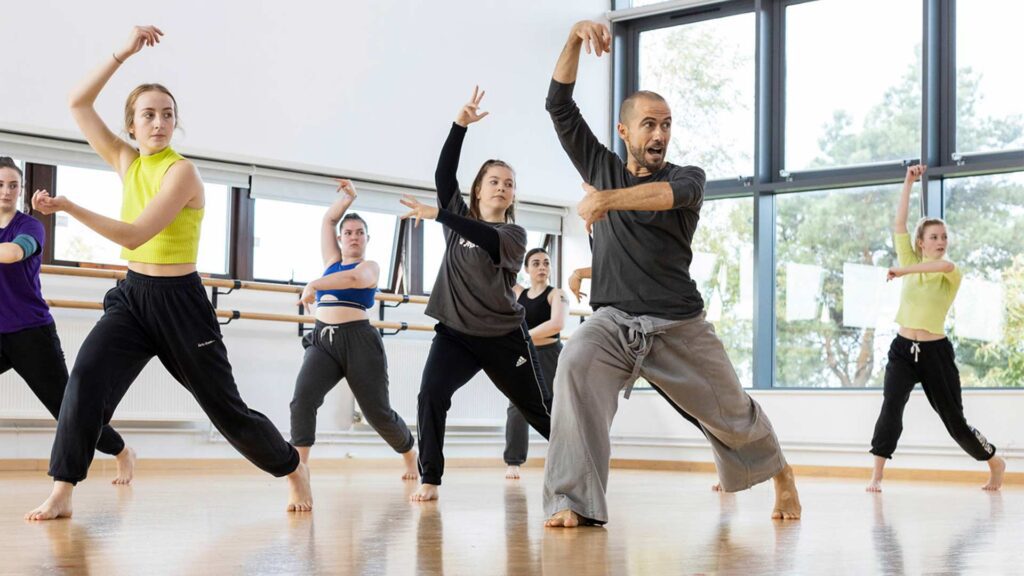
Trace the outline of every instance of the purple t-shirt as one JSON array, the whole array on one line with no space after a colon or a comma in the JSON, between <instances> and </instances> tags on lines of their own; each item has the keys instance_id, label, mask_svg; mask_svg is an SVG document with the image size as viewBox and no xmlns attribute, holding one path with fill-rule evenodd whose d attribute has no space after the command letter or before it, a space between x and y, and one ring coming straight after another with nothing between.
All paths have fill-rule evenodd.
<instances>
[{"instance_id":1,"label":"purple t-shirt","mask_svg":"<svg viewBox=\"0 0 1024 576\"><path fill-rule=\"evenodd\" d=\"M49 309L41 294L40 277L41 253L45 238L44 227L38 220L20 212L15 212L15 216L6 228L0 228L0 243L10 243L19 235L25 234L34 238L39 247L35 254L16 263L10 264L0 264L0 334L6 334L49 324L53 322Z\"/></svg>"}]
</instances>

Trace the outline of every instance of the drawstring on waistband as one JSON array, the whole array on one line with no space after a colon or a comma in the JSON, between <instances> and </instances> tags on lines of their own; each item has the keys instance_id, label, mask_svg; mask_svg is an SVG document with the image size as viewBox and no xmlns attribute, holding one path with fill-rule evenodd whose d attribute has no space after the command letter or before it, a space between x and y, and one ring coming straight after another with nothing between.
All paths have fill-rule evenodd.
<instances>
[{"instance_id":1,"label":"drawstring on waistband","mask_svg":"<svg viewBox=\"0 0 1024 576\"><path fill-rule=\"evenodd\" d=\"M636 354L634 366L624 393L624 400L629 398L636 381L639 377L643 362L652 349L654 342L653 336L663 333L675 324L660 327L655 329L653 323L646 317L629 318L625 323L627 328L628 347L630 351Z\"/></svg>"},{"instance_id":2,"label":"drawstring on waistband","mask_svg":"<svg viewBox=\"0 0 1024 576\"><path fill-rule=\"evenodd\" d=\"M329 338L330 343L333 345L333 338L335 330L339 327L335 325L327 325L321 330L320 334L320 338L323 339L326 332Z\"/></svg>"},{"instance_id":3,"label":"drawstring on waistband","mask_svg":"<svg viewBox=\"0 0 1024 576\"><path fill-rule=\"evenodd\" d=\"M918 361L918 356L920 352L920 346L919 342L913 341L909 351L914 354L914 362L917 363Z\"/></svg>"}]
</instances>

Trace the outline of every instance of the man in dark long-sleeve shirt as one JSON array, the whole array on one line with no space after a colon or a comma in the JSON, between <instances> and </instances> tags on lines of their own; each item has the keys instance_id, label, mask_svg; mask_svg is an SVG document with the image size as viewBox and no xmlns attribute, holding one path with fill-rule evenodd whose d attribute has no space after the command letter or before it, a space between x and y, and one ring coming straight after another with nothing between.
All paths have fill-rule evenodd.
<instances>
[{"instance_id":1,"label":"man in dark long-sleeve shirt","mask_svg":"<svg viewBox=\"0 0 1024 576\"><path fill-rule=\"evenodd\" d=\"M723 490L732 493L774 477L777 496L772 518L798 519L801 511L793 474L783 455L768 418L743 389L712 325L704 320L703 301L688 271L692 258L691 244L703 202L704 172L699 167L670 165L665 159L671 136L671 109L662 97L652 92L639 92L623 101L617 132L628 148L626 164L596 139L572 98L581 46L600 55L610 47L610 34L603 24L583 21L575 25L556 66L546 104L563 147L583 179L585 195L577 209L593 236L593 276L590 301L595 309L593 317L574 333L562 356L555 378L551 435L545 473L544 501L550 527L607 523L606 492L610 454L609 430L617 407L619 390L626 389L626 398L635 380L642 375L681 413L698 422L712 446Z\"/></svg>"}]
</instances>

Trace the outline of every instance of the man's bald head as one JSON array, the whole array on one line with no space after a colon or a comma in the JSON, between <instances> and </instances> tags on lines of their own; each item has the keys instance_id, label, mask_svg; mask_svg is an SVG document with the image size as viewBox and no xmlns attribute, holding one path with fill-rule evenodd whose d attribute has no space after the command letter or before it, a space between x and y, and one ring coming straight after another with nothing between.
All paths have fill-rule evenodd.
<instances>
[{"instance_id":1,"label":"man's bald head","mask_svg":"<svg viewBox=\"0 0 1024 576\"><path fill-rule=\"evenodd\" d=\"M667 101L660 95L654 91L641 90L634 93L625 99L620 107L619 118L619 122L625 124L629 124L632 119L638 103L644 101L656 102L668 105Z\"/></svg>"}]
</instances>

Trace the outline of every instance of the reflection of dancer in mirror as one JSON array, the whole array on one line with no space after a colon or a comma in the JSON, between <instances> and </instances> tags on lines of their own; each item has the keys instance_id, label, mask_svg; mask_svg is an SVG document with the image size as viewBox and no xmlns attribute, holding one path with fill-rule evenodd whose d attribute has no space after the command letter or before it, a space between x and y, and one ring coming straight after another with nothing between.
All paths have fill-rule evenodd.
<instances>
[{"instance_id":1,"label":"reflection of dancer in mirror","mask_svg":"<svg viewBox=\"0 0 1024 576\"><path fill-rule=\"evenodd\" d=\"M28 520L43 520L71 516L74 485L85 479L104 425L108 423L122 397L153 356L194 396L220 434L251 462L276 477L288 476L291 491L288 510L310 511L312 503L307 467L269 419L248 407L239 395L217 319L195 268L205 199L203 184L195 166L169 147L178 119L177 101L164 86L144 83L129 94L125 108L125 132L138 143L138 149L115 135L96 112L94 102L105 85L127 58L159 42L163 33L154 26L135 27L126 46L111 54L77 86L70 98L71 113L92 148L117 172L124 184L121 220L99 215L61 196L52 197L44 190L33 195L33 208L47 215L63 210L99 234L123 247L122 258L128 261L128 277L104 297L104 313L84 341L77 356L63 402L48 471L55 481L51 495L41 506L25 515Z\"/></svg>"},{"instance_id":2,"label":"reflection of dancer in mirror","mask_svg":"<svg viewBox=\"0 0 1024 576\"><path fill-rule=\"evenodd\" d=\"M892 457L901 434L904 408L916 383L920 382L930 404L939 415L948 432L964 451L977 460L987 462L991 473L984 490L999 490L1002 485L1006 464L982 433L968 424L963 411L960 380L952 344L945 335L945 319L960 286L962 273L956 265L945 258L948 246L947 227L941 219L924 217L917 223L912 241L907 228L909 198L913 185L927 169L924 165L908 167L893 226L893 240L899 264L889 269L887 280L903 277L900 304L896 319L900 328L890 347L884 380L883 404L875 426L871 451L874 456L873 476L866 490L870 492L880 492L886 461Z\"/></svg>"},{"instance_id":3,"label":"reflection of dancer in mirror","mask_svg":"<svg viewBox=\"0 0 1024 576\"><path fill-rule=\"evenodd\" d=\"M454 393L481 370L524 416L527 422L545 438L549 436L551 395L545 386L522 306L518 304L513 290L526 248L526 230L514 223L516 183L514 170L502 160L488 160L480 167L471 187L469 205L463 200L456 175L467 127L488 115L478 109L484 93L475 89L472 98L458 113L441 152L435 174L438 207L427 206L409 195L401 203L411 210L402 218L435 219L444 226L445 252L425 313L438 321L422 377L418 401L418 425L421 484L411 501L436 500L444 468L443 446L446 418Z\"/></svg>"},{"instance_id":4,"label":"reflection of dancer in mirror","mask_svg":"<svg viewBox=\"0 0 1024 576\"><path fill-rule=\"evenodd\" d=\"M776 498L771 516L778 519L799 519L801 511L793 470L787 464L767 416L742 387L723 346L703 313L704 303L689 273L693 237L703 202L704 172L699 167L674 165L666 161L673 119L667 101L653 92L637 92L622 103L617 133L629 151L626 163L599 141L585 122L572 96L582 47L599 55L610 50L611 36L605 24L586 21L575 24L557 62L546 103L562 146L583 179L585 195L577 210L594 236L591 304L597 311L576 331L563 352L555 380L551 442L546 461L544 498L549 526L573 527L583 524L603 524L609 520L606 499L610 454L609 430L617 408L620 390L628 392L638 377L643 377L682 414L688 414L703 430L713 449L722 488L731 493L770 479L774 479Z\"/></svg>"},{"instance_id":5,"label":"reflection of dancer in mirror","mask_svg":"<svg viewBox=\"0 0 1024 576\"><path fill-rule=\"evenodd\" d=\"M22 171L10 157L0 157L0 299L4 304L0 308L0 375L11 369L21 377L54 418L58 418L68 380L68 373L60 340L48 306L41 293L40 270L45 232L40 222L17 209L23 186ZM102 427L96 448L101 452L115 456L118 470L112 484L128 484L132 481L136 457L133 449L126 446L120 435L109 424Z\"/></svg>"},{"instance_id":6,"label":"reflection of dancer in mirror","mask_svg":"<svg viewBox=\"0 0 1024 576\"><path fill-rule=\"evenodd\" d=\"M356 197L355 187L350 180L339 180L338 199L326 210L321 225L321 249L324 275L306 285L299 301L309 309L315 303L316 326L302 339L305 351L291 404L291 440L299 452L302 461L307 463L316 432L316 414L326 395L344 377L366 420L394 450L403 456L405 467L403 479L416 479L417 463L413 436L403 419L391 408L388 390L387 362L381 335L371 324L367 310L375 304L380 265L371 260L364 260L369 235L366 221L354 212L346 213Z\"/></svg>"},{"instance_id":7,"label":"reflection of dancer in mirror","mask_svg":"<svg viewBox=\"0 0 1024 576\"><path fill-rule=\"evenodd\" d=\"M526 255L525 268L532 284L528 289L517 285L513 287L518 297L518 303L524 308L526 320L531 338L535 345L544 379L544 384L548 391L553 380L562 346L559 334L564 327L568 313L568 301L563 292L549 284L551 268L550 255L542 248L532 248ZM507 409L506 432L506 447L503 457L507 466L506 479L516 479L520 477L520 466L527 460L529 439L529 428L525 418L511 402Z\"/></svg>"}]
</instances>

